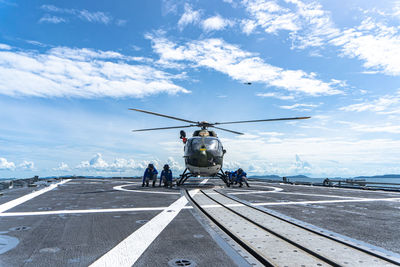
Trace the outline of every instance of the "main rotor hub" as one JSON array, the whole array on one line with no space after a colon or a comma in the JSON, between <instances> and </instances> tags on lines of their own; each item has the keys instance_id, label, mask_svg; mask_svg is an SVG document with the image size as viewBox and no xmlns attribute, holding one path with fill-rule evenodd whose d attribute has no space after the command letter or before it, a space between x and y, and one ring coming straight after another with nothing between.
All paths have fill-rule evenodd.
<instances>
[{"instance_id":1,"label":"main rotor hub","mask_svg":"<svg viewBox=\"0 0 400 267\"><path fill-rule=\"evenodd\" d=\"M206 121L202 121L198 123L198 126L202 128L204 130L205 130L209 127L212 127L212 124L211 124Z\"/></svg>"}]
</instances>

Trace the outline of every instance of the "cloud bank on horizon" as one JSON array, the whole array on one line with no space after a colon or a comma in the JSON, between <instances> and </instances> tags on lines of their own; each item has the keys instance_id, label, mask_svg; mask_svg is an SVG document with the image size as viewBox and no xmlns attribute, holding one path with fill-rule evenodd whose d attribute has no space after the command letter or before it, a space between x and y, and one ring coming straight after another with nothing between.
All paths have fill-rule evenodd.
<instances>
[{"instance_id":1,"label":"cloud bank on horizon","mask_svg":"<svg viewBox=\"0 0 400 267\"><path fill-rule=\"evenodd\" d=\"M400 152L400 1L349 1L322 2L311 0L232 0L189 2L161 0L150 6L137 2L122 2L94 4L63 0L57 2L0 4L1 25L4 30L0 35L0 156L0 177L17 177L73 174L96 175L139 175L150 161L159 167L168 162L177 173L183 169L182 147L173 131L132 134L130 129L173 126L175 122L164 119L129 113L126 108L135 107L189 119L217 121L312 115L309 121L235 126L231 128L246 132L242 137L219 133L226 150L225 169L242 167L253 175L273 174L284 175L306 174L312 176L349 176L400 173L400 166L396 165Z\"/></svg>"}]
</instances>

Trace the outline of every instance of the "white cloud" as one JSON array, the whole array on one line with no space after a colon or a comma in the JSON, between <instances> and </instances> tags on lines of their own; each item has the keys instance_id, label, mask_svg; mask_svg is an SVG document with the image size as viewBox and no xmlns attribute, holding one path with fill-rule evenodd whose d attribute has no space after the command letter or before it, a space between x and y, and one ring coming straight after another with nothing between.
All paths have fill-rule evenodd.
<instances>
[{"instance_id":1,"label":"white cloud","mask_svg":"<svg viewBox=\"0 0 400 267\"><path fill-rule=\"evenodd\" d=\"M204 67L213 69L226 74L232 78L239 81L244 82L252 81L253 83L257 82L287 90L289 91L300 92L311 95L331 95L343 93L339 89L335 88L337 84L336 80L329 82L325 82L317 79L315 73L307 73L301 70L286 70L269 64L265 62L259 57L252 53L240 49L238 46L227 43L221 39L208 39L197 41L192 41L183 45L179 45L163 37L149 34L145 36L153 42L153 48L160 56L160 61L166 63L187 62L194 63L194 67Z\"/></svg>"},{"instance_id":2,"label":"white cloud","mask_svg":"<svg viewBox=\"0 0 400 267\"><path fill-rule=\"evenodd\" d=\"M293 165L290 168L293 173L300 174L310 174L312 170L312 168L310 164L306 161L302 160L298 154L296 154L295 157L295 161Z\"/></svg>"},{"instance_id":3,"label":"white cloud","mask_svg":"<svg viewBox=\"0 0 400 267\"><path fill-rule=\"evenodd\" d=\"M5 158L0 157L0 170L14 170L16 167L14 163L12 162L7 161L7 159Z\"/></svg>"},{"instance_id":4,"label":"white cloud","mask_svg":"<svg viewBox=\"0 0 400 267\"><path fill-rule=\"evenodd\" d=\"M23 161L23 163L19 164L18 167L24 170L33 170L34 168L34 162L30 161Z\"/></svg>"},{"instance_id":5,"label":"white cloud","mask_svg":"<svg viewBox=\"0 0 400 267\"><path fill-rule=\"evenodd\" d=\"M109 24L112 19L113 18L107 15L103 12L90 12L87 10L80 10L79 13L79 17L84 20L86 20L89 22L101 23L105 24Z\"/></svg>"},{"instance_id":6,"label":"white cloud","mask_svg":"<svg viewBox=\"0 0 400 267\"><path fill-rule=\"evenodd\" d=\"M119 26L125 26L127 24L127 20L119 19L116 21L116 25Z\"/></svg>"},{"instance_id":7,"label":"white cloud","mask_svg":"<svg viewBox=\"0 0 400 267\"><path fill-rule=\"evenodd\" d=\"M174 170L180 172L178 171L183 171L184 169L184 167L180 164L172 157L168 157L167 164L169 165L170 169Z\"/></svg>"},{"instance_id":8,"label":"white cloud","mask_svg":"<svg viewBox=\"0 0 400 267\"><path fill-rule=\"evenodd\" d=\"M282 106L280 106L280 108L285 109L302 110L305 111L312 110L310 109L320 106L317 104L299 104L299 103L297 104Z\"/></svg>"},{"instance_id":9,"label":"white cloud","mask_svg":"<svg viewBox=\"0 0 400 267\"><path fill-rule=\"evenodd\" d=\"M177 8L178 4L177 1L173 0L162 0L162 15L164 16L170 14L170 13L175 14L177 13Z\"/></svg>"},{"instance_id":10,"label":"white cloud","mask_svg":"<svg viewBox=\"0 0 400 267\"><path fill-rule=\"evenodd\" d=\"M242 20L242 30L246 35L254 32L257 27L261 28L267 33L272 34L276 34L282 31L288 32L289 37L292 41L292 47L302 49L309 47L323 47L330 45L338 47L341 51L341 55L351 58L356 58L362 61L365 68L370 69L369 73L374 72L379 72L388 75L400 75L400 29L396 26L388 26L388 18L398 16L400 8L399 2L395 2L392 11L385 12L377 10L361 10L364 18L358 26L345 29L340 29L333 23L329 11L324 10L321 4L314 2L307 3L299 0L270 1L264 0L246 0L242 2L250 17ZM378 14L375 18L369 17L371 13ZM317 53L313 50L312 55ZM383 17L379 21L379 16ZM316 55L320 55L320 51Z\"/></svg>"},{"instance_id":11,"label":"white cloud","mask_svg":"<svg viewBox=\"0 0 400 267\"><path fill-rule=\"evenodd\" d=\"M202 22L202 26L203 30L207 32L211 31L215 31L222 30L227 27L232 27L234 24L234 22L230 20L222 18L220 15L217 15L206 19L203 21Z\"/></svg>"},{"instance_id":12,"label":"white cloud","mask_svg":"<svg viewBox=\"0 0 400 267\"><path fill-rule=\"evenodd\" d=\"M72 9L60 8L53 5L43 5L42 4L41 9L51 12L66 13L73 13L75 12L74 9Z\"/></svg>"},{"instance_id":13,"label":"white cloud","mask_svg":"<svg viewBox=\"0 0 400 267\"><path fill-rule=\"evenodd\" d=\"M347 111L361 112L366 111L370 111L375 112L381 114L393 114L400 113L399 105L400 103L400 89L396 94L392 95L385 95L373 100L367 100L361 103L354 104L340 108L340 110Z\"/></svg>"},{"instance_id":14,"label":"white cloud","mask_svg":"<svg viewBox=\"0 0 400 267\"><path fill-rule=\"evenodd\" d=\"M148 161L148 160L137 161L133 159L128 159L118 158L111 162L104 161L102 154L98 153L89 161L83 161L75 167L75 169L83 171L93 172L108 173L118 172L123 173L141 172L145 170L149 163L153 163L155 167L161 170L165 164L157 160ZM165 163L169 164L171 169L176 172L177 171L183 170L183 168L173 157L169 157Z\"/></svg>"},{"instance_id":15,"label":"white cloud","mask_svg":"<svg viewBox=\"0 0 400 267\"><path fill-rule=\"evenodd\" d=\"M0 43L0 49L3 50L11 50L12 48L12 47L6 44L4 44Z\"/></svg>"},{"instance_id":16,"label":"white cloud","mask_svg":"<svg viewBox=\"0 0 400 267\"><path fill-rule=\"evenodd\" d=\"M273 136L273 137L285 135L283 133L277 132L259 132L258 134L262 136L264 135L269 136Z\"/></svg>"},{"instance_id":17,"label":"white cloud","mask_svg":"<svg viewBox=\"0 0 400 267\"><path fill-rule=\"evenodd\" d=\"M256 21L247 19L245 19L241 21L241 25L242 29L243 32L248 35L252 33L255 29L257 26L257 25Z\"/></svg>"},{"instance_id":18,"label":"white cloud","mask_svg":"<svg viewBox=\"0 0 400 267\"><path fill-rule=\"evenodd\" d=\"M95 23L108 24L112 22L113 18L103 12L98 11L94 12L89 11L84 9L82 10L65 8L61 8L53 5L42 5L41 8L46 11L56 13L63 14L72 15L82 20ZM46 22L55 23L66 22L66 19L46 14L45 16L40 19L40 22ZM118 24L119 19L116 23Z\"/></svg>"},{"instance_id":19,"label":"white cloud","mask_svg":"<svg viewBox=\"0 0 400 267\"><path fill-rule=\"evenodd\" d=\"M337 35L339 31L335 27L331 21L329 12L323 10L321 5L315 2L307 3L297 0L274 1L260 0L246 0L242 2L251 18L242 20L242 29L244 33L249 34L257 27L261 28L267 33L272 34L276 34L280 31L286 31L290 33L290 37L293 42L293 47L302 48L313 46L321 46L326 38L330 38ZM283 3L281 6L279 2Z\"/></svg>"},{"instance_id":20,"label":"white cloud","mask_svg":"<svg viewBox=\"0 0 400 267\"><path fill-rule=\"evenodd\" d=\"M346 123L347 122L341 122L347 124L352 128L350 129L361 132L374 133L382 133L399 134L400 132L400 125L393 125L392 123L380 124L366 124L368 125L350 122Z\"/></svg>"},{"instance_id":21,"label":"white cloud","mask_svg":"<svg viewBox=\"0 0 400 267\"><path fill-rule=\"evenodd\" d=\"M173 79L180 79L182 74L172 75L148 65L134 65L129 62L134 59L113 51L103 51L88 49L74 49L63 47L58 47L49 50L45 53L40 53L36 51L0 51L0 93L11 96L24 95L44 97L62 97L67 96L88 98L101 97L141 97L161 93L175 94L180 93L188 93L189 91L173 83Z\"/></svg>"},{"instance_id":22,"label":"white cloud","mask_svg":"<svg viewBox=\"0 0 400 267\"><path fill-rule=\"evenodd\" d=\"M63 162L61 162L57 168L53 168L54 171L63 171L67 172L65 171L69 171L71 170L68 165L69 164L67 164Z\"/></svg>"},{"instance_id":23,"label":"white cloud","mask_svg":"<svg viewBox=\"0 0 400 267\"><path fill-rule=\"evenodd\" d=\"M347 176L368 174L367 175L381 174L382 166L394 166L393 162L397 162L400 155L400 141L382 138L370 139L360 139L344 134L350 132L346 128L338 127L334 134L334 137L298 137L287 135L289 137L280 137L280 142L269 142L270 137L266 136L252 139L222 138L222 142L227 152L224 161L227 163L240 162L240 166L246 171L250 169L252 174L276 174L280 175L309 174L315 177L331 176L335 177L340 175ZM298 160L292 161L296 154L301 156ZM303 130L294 130L298 135ZM228 165L224 169L230 168Z\"/></svg>"},{"instance_id":24,"label":"white cloud","mask_svg":"<svg viewBox=\"0 0 400 267\"><path fill-rule=\"evenodd\" d=\"M341 48L343 55L353 58L357 58L364 61L364 67L370 69L381 72L388 75L400 75L400 31L398 27L389 27L382 23L376 23L372 18L368 18L363 21L361 25L355 28L351 28L344 31L342 33L339 37L331 40L330 43Z\"/></svg>"},{"instance_id":25,"label":"white cloud","mask_svg":"<svg viewBox=\"0 0 400 267\"><path fill-rule=\"evenodd\" d=\"M66 22L67 20L63 18L55 16L52 16L48 14L45 14L41 19L40 17L39 23L51 23L56 24Z\"/></svg>"},{"instance_id":26,"label":"white cloud","mask_svg":"<svg viewBox=\"0 0 400 267\"><path fill-rule=\"evenodd\" d=\"M34 162L25 160L21 163L16 166L17 165L13 162L9 162L6 158L1 158L0 156L0 170L14 171L18 169L19 170L27 171L31 171L35 169L34 164Z\"/></svg>"},{"instance_id":27,"label":"white cloud","mask_svg":"<svg viewBox=\"0 0 400 267\"><path fill-rule=\"evenodd\" d=\"M131 45L131 48L135 51L140 51L141 49L141 47L135 45Z\"/></svg>"},{"instance_id":28,"label":"white cloud","mask_svg":"<svg viewBox=\"0 0 400 267\"><path fill-rule=\"evenodd\" d=\"M292 95L283 95L275 93L258 93L255 95L262 97L267 98L265 97L269 97L276 98L282 100L293 100L294 98L294 96Z\"/></svg>"},{"instance_id":29,"label":"white cloud","mask_svg":"<svg viewBox=\"0 0 400 267\"><path fill-rule=\"evenodd\" d=\"M38 41L32 40L26 40L27 43L37 46L42 47L46 47L49 46L45 44Z\"/></svg>"},{"instance_id":30,"label":"white cloud","mask_svg":"<svg viewBox=\"0 0 400 267\"><path fill-rule=\"evenodd\" d=\"M178 22L178 28L181 30L189 24L195 24L199 22L201 14L200 15L200 11L193 10L190 4L186 3L184 8L185 10L184 14L181 17Z\"/></svg>"}]
</instances>

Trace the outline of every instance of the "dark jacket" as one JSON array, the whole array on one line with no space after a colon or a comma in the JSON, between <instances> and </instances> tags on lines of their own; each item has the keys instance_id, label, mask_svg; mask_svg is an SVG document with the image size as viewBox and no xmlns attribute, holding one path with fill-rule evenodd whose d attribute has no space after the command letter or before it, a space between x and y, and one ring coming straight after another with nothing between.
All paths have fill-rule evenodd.
<instances>
[{"instance_id":1,"label":"dark jacket","mask_svg":"<svg viewBox=\"0 0 400 267\"><path fill-rule=\"evenodd\" d=\"M163 170L161 173L160 178L164 176L166 177L167 181L172 181L172 172L169 168L169 170L165 171L167 170Z\"/></svg>"},{"instance_id":2,"label":"dark jacket","mask_svg":"<svg viewBox=\"0 0 400 267\"><path fill-rule=\"evenodd\" d=\"M157 175L158 173L158 172L154 166L153 170L151 170L148 168L146 168L146 169L143 176L143 182L145 181L147 177L151 178L154 176L152 175Z\"/></svg>"}]
</instances>

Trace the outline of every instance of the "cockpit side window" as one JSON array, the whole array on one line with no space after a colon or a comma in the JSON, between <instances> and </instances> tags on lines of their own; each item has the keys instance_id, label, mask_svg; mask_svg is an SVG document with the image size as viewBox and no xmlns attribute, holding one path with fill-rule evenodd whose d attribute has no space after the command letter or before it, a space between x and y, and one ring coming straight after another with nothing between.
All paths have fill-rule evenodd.
<instances>
[{"instance_id":1,"label":"cockpit side window","mask_svg":"<svg viewBox=\"0 0 400 267\"><path fill-rule=\"evenodd\" d=\"M192 151L192 146L191 148L192 144L192 139L189 139L186 144L185 147L185 154L191 153Z\"/></svg>"}]
</instances>

